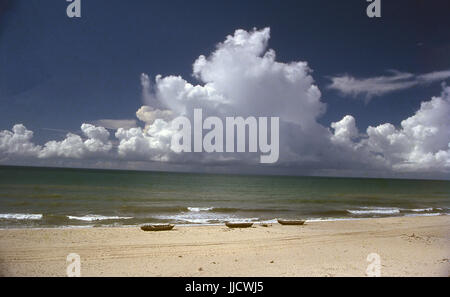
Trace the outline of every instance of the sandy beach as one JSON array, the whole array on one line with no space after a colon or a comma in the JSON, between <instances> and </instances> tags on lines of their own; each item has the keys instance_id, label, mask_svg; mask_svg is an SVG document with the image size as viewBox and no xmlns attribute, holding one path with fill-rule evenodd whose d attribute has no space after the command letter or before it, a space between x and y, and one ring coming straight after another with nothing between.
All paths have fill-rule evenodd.
<instances>
[{"instance_id":1,"label":"sandy beach","mask_svg":"<svg viewBox=\"0 0 450 297\"><path fill-rule=\"evenodd\" d=\"M372 253L380 254L382 276L450 276L450 216L410 217L324 222L309 222L303 226L283 226L276 224L266 227L258 225L248 229L229 229L223 226L178 227L168 232L144 232L137 228L37 229L0 230L0 275L5 276L66 276L67 255L74 252L81 256L81 276L365 276L368 264L367 256Z\"/></svg>"}]
</instances>

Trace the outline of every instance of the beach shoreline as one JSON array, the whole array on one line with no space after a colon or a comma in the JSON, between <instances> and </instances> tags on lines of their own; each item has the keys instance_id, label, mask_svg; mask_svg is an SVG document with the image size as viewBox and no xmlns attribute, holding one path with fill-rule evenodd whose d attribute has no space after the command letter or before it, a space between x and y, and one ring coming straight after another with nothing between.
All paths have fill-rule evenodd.
<instances>
[{"instance_id":1,"label":"beach shoreline","mask_svg":"<svg viewBox=\"0 0 450 297\"><path fill-rule=\"evenodd\" d=\"M91 225L72 225L50 226L44 226L40 227L32 226L28 226L0 227L0 231L15 230L46 230L69 229L106 229L110 228L119 229L129 229L138 228L143 225L152 224L158 225L159 224L173 224L180 228L190 227L188 228L205 227L218 227L223 226L227 222L215 223L176 223L172 222L162 223L150 223L126 225L114 224L112 225L94 224L102 220L97 221L93 220ZM320 218L302 219L308 223L327 222L350 221L371 220L375 219L400 218L426 217L443 216L450 216L448 213L439 213L437 214L420 214L414 215L394 216L372 217L359 217L337 218ZM278 218L261 221L252 221L245 218L240 219L234 219L234 222L241 222L252 223L254 226L278 224Z\"/></svg>"},{"instance_id":2,"label":"beach shoreline","mask_svg":"<svg viewBox=\"0 0 450 297\"><path fill-rule=\"evenodd\" d=\"M258 224L248 229L230 229L224 226L178 226L171 232L143 232L137 227L22 229L0 229L0 276L66 276L67 256L72 253L80 255L82 276L264 276L365 276L368 265L367 256L374 253L380 256L381 276L450 276L450 216L440 216L400 217L354 220L308 222L303 226L282 226L276 223L266 228Z\"/></svg>"}]
</instances>

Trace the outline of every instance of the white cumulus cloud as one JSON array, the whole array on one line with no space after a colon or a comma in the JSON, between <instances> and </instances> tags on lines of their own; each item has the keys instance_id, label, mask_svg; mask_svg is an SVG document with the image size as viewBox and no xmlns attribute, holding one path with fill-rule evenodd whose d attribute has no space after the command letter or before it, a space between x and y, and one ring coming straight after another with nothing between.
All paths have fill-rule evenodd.
<instances>
[{"instance_id":1,"label":"white cumulus cloud","mask_svg":"<svg viewBox=\"0 0 450 297\"><path fill-rule=\"evenodd\" d=\"M15 124L11 131L5 130L0 132L0 159L7 157L16 156L30 157L37 156L41 148L31 142L33 136L33 132L29 130L22 124Z\"/></svg>"},{"instance_id":2,"label":"white cumulus cloud","mask_svg":"<svg viewBox=\"0 0 450 297\"><path fill-rule=\"evenodd\" d=\"M171 141L171 137L175 132L168 123L160 119L156 119L153 124L149 126L147 130L140 128L123 129L123 128L118 129L115 135L117 139L119 139L120 143L118 147L118 153L121 158L132 160L161 161L169 161L169 155L172 154L170 147Z\"/></svg>"},{"instance_id":3,"label":"white cumulus cloud","mask_svg":"<svg viewBox=\"0 0 450 297\"><path fill-rule=\"evenodd\" d=\"M341 122L331 124L335 131L334 139L362 155L366 155L376 156L377 159L389 165L393 171L402 172L410 172L433 171L450 172L450 87L445 87L440 97L434 97L429 101L422 103L420 109L412 116L402 121L400 127L396 127L390 123L386 123L375 127L369 126L365 137L361 140L351 140L351 135L356 136L355 124L352 116L346 116Z\"/></svg>"},{"instance_id":4,"label":"white cumulus cloud","mask_svg":"<svg viewBox=\"0 0 450 297\"><path fill-rule=\"evenodd\" d=\"M109 139L110 133L103 127L99 127L89 124L82 124L81 129L86 139L84 139L80 136L72 133L68 133L65 139L61 141L53 141L47 142L39 153L39 158L56 158L58 157L79 159L84 157L101 156L109 152L112 148L112 144Z\"/></svg>"}]
</instances>

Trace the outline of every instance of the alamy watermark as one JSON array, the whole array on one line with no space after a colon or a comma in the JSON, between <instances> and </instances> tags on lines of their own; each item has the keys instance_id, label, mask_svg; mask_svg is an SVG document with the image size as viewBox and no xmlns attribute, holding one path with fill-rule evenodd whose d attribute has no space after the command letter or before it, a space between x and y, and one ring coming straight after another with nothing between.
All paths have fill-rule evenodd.
<instances>
[{"instance_id":1,"label":"alamy watermark","mask_svg":"<svg viewBox=\"0 0 450 297\"><path fill-rule=\"evenodd\" d=\"M367 256L367 260L369 263L369 264L366 270L366 275L369 277L381 277L381 258L379 254L375 253L372 253Z\"/></svg>"},{"instance_id":2,"label":"alamy watermark","mask_svg":"<svg viewBox=\"0 0 450 297\"><path fill-rule=\"evenodd\" d=\"M371 2L368 6L366 11L367 15L369 18L373 18L375 17L380 18L381 16L381 0L367 0L367 2Z\"/></svg>"},{"instance_id":3,"label":"alamy watermark","mask_svg":"<svg viewBox=\"0 0 450 297\"><path fill-rule=\"evenodd\" d=\"M176 134L172 136L171 143L171 149L177 153L188 152L203 153L201 152L212 153L245 153L248 143L248 153L254 153L260 152L260 163L276 163L279 158L279 117L270 117L270 131L268 129L269 121L267 117L249 117L245 119L241 117L226 117L225 123L218 117L209 117L203 120L203 113L202 109L194 109L194 122L192 126L190 118L184 117L178 117L172 121L172 128L176 130ZM192 129L193 131L193 151L192 148ZM210 131L203 135L204 130ZM224 138L226 143L224 148ZM270 142L268 141L269 137L270 132ZM224 126L226 130L224 135ZM248 127L248 136L246 132Z\"/></svg>"},{"instance_id":4,"label":"alamy watermark","mask_svg":"<svg viewBox=\"0 0 450 297\"><path fill-rule=\"evenodd\" d=\"M67 6L66 13L69 18L75 18L73 17L80 18L81 18L81 0L65 0L68 2L72 2Z\"/></svg>"},{"instance_id":5,"label":"alamy watermark","mask_svg":"<svg viewBox=\"0 0 450 297\"><path fill-rule=\"evenodd\" d=\"M66 261L69 263L66 269L66 273L68 277L81 277L81 259L80 254L72 253L67 256ZM366 275L369 277L381 277L381 258L379 254L375 253L370 253L366 259L369 264L366 270ZM259 287L259 282L258 285ZM261 289L262 291L262 286Z\"/></svg>"},{"instance_id":6,"label":"alamy watermark","mask_svg":"<svg viewBox=\"0 0 450 297\"><path fill-rule=\"evenodd\" d=\"M66 1L71 3L67 6L66 13L69 18L81 18L81 0L66 0ZM381 0L365 0L370 3L367 8L366 12L368 17L370 18L374 18L375 17L380 18L381 16Z\"/></svg>"},{"instance_id":7,"label":"alamy watermark","mask_svg":"<svg viewBox=\"0 0 450 297\"><path fill-rule=\"evenodd\" d=\"M73 17L80 18L81 16L81 0L67 0L66 1L71 3L67 6L66 13L69 18L75 18ZM381 0L365 0L370 3L367 8L366 12L368 17L370 18L374 18L375 17L380 18L381 16Z\"/></svg>"},{"instance_id":8,"label":"alamy watermark","mask_svg":"<svg viewBox=\"0 0 450 297\"><path fill-rule=\"evenodd\" d=\"M81 277L81 258L78 254L74 253L72 253L67 256L66 261L69 263L67 267L66 272L68 277Z\"/></svg>"}]
</instances>

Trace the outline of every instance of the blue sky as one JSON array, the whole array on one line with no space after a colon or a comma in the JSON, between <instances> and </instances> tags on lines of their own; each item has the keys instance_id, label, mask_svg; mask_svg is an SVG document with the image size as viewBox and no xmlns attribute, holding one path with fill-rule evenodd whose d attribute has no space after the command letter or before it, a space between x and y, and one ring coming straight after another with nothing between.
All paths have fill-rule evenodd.
<instances>
[{"instance_id":1,"label":"blue sky","mask_svg":"<svg viewBox=\"0 0 450 297\"><path fill-rule=\"evenodd\" d=\"M179 75L193 84L200 83L192 75L192 63L202 54L207 56L216 49L216 45L238 29L250 30L270 27L269 49L275 49L279 62L306 61L313 71L311 75L322 94L320 101L326 104L327 112L317 118L318 122L327 127L350 114L357 119L357 129L364 131L369 127L391 122L395 127L419 110L421 103L441 94L443 81L450 82L448 77L373 96L361 92L353 96L329 87L333 78L345 75L361 79L395 75L392 70L417 76L450 70L449 1L382 1L382 18L371 19L366 16L367 2L362 0L344 1L201 1L131 1L110 0L82 1L82 18L69 19L65 13L68 3L63 0L24 0L6 1L1 2L0 29L0 130L10 130L16 123L21 123L34 132L33 142L41 145L50 140L62 140L67 132L80 133L80 125L104 119L135 119L135 112L143 105L141 93L140 75L145 72L152 78L158 75Z\"/></svg>"}]
</instances>

